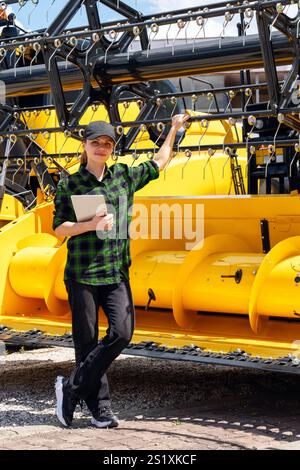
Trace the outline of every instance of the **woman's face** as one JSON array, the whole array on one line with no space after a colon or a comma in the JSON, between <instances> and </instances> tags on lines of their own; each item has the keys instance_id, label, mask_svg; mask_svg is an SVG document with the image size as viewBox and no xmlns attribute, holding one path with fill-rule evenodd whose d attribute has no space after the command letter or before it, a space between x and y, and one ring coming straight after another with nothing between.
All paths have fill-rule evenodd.
<instances>
[{"instance_id":1,"label":"woman's face","mask_svg":"<svg viewBox=\"0 0 300 470\"><path fill-rule=\"evenodd\" d=\"M87 140L83 142L83 146L87 154L88 160L92 160L96 162L102 163L106 162L111 155L113 151L114 145L114 141L110 137L106 136L101 136L97 138L92 140Z\"/></svg>"}]
</instances>

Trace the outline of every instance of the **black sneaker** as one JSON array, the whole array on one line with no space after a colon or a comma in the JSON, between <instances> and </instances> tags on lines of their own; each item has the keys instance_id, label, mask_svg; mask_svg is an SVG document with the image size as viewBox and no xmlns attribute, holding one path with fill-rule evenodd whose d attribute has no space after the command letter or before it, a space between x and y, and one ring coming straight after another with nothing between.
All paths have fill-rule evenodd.
<instances>
[{"instance_id":1,"label":"black sneaker","mask_svg":"<svg viewBox=\"0 0 300 470\"><path fill-rule=\"evenodd\" d=\"M56 414L59 420L63 425L67 427L71 425L73 418L73 416L78 400L70 391L66 384L66 379L61 376L57 376L55 387L57 403L56 410Z\"/></svg>"},{"instance_id":2,"label":"black sneaker","mask_svg":"<svg viewBox=\"0 0 300 470\"><path fill-rule=\"evenodd\" d=\"M91 420L91 423L95 426L99 428L110 428L117 427L119 423L118 419L113 413L110 406L108 405L101 407L100 410L95 413L93 413L93 416Z\"/></svg>"}]
</instances>

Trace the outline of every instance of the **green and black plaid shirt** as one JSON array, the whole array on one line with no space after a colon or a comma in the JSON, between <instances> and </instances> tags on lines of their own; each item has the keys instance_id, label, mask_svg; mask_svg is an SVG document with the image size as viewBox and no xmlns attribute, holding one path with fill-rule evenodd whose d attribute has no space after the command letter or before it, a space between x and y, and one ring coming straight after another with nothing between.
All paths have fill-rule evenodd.
<instances>
[{"instance_id":1,"label":"green and black plaid shirt","mask_svg":"<svg viewBox=\"0 0 300 470\"><path fill-rule=\"evenodd\" d=\"M128 269L131 264L129 230L131 215L128 211L133 204L134 193L151 181L159 177L159 168L154 160L149 160L134 167L121 163L116 163L109 167L106 165L105 173L102 181L98 181L96 177L87 170L83 164L80 165L79 171L61 180L58 184L54 202L55 206L53 224L53 230L66 221L76 222L76 218L71 200L71 195L93 194L100 194L104 196L110 213L109 206L113 207L115 217L113 231L91 231L78 235L70 237L67 242L68 252L67 261L64 274L64 280L75 280L82 283L94 285L99 285L117 283L124 277L128 279Z\"/></svg>"}]
</instances>

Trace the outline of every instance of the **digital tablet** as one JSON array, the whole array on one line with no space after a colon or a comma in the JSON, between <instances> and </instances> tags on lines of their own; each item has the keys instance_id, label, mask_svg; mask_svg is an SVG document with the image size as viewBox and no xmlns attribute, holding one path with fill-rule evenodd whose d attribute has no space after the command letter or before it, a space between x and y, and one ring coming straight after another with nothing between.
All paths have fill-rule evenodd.
<instances>
[{"instance_id":1,"label":"digital tablet","mask_svg":"<svg viewBox=\"0 0 300 470\"><path fill-rule=\"evenodd\" d=\"M76 217L78 222L82 222L90 220L96 215L107 215L107 208L104 196L102 195L71 195L71 198Z\"/></svg>"}]
</instances>

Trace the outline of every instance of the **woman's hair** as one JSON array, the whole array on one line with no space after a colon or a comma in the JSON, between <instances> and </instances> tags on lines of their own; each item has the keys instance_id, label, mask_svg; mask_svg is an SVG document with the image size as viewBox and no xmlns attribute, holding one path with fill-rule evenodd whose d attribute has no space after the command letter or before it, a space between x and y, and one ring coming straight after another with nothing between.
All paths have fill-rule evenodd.
<instances>
[{"instance_id":1,"label":"woman's hair","mask_svg":"<svg viewBox=\"0 0 300 470\"><path fill-rule=\"evenodd\" d=\"M80 163L85 165L87 162L87 154L85 150L84 150L81 155L80 158Z\"/></svg>"},{"instance_id":2,"label":"woman's hair","mask_svg":"<svg viewBox=\"0 0 300 470\"><path fill-rule=\"evenodd\" d=\"M85 165L86 163L87 165L87 154L86 150L83 150L83 151L80 157L80 163ZM83 143L86 141L84 140L81 142Z\"/></svg>"}]
</instances>

